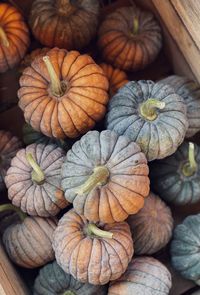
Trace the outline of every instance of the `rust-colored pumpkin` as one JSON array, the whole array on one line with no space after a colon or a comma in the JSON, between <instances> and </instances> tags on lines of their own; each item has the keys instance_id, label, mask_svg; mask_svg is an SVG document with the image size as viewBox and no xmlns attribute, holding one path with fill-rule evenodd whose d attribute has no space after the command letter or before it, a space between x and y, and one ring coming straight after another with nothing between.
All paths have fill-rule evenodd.
<instances>
[{"instance_id":1,"label":"rust-colored pumpkin","mask_svg":"<svg viewBox=\"0 0 200 295\"><path fill-rule=\"evenodd\" d=\"M50 47L58 46L60 48L65 48L69 50L74 49L81 49L90 42L91 38L95 35L98 23L99 5L99 0L49 0L43 1L39 0L35 0L33 3L30 16L30 25L32 29L34 36L43 44Z\"/></svg>"},{"instance_id":2,"label":"rust-colored pumpkin","mask_svg":"<svg viewBox=\"0 0 200 295\"><path fill-rule=\"evenodd\" d=\"M125 271L133 255L133 244L130 230L128 224L124 222L109 224L98 224L98 228L95 224L89 222L84 216L78 214L72 209L65 214L60 220L54 234L53 245L57 262L64 271L72 275L76 279L84 283L87 282L94 285L103 285L110 281L119 278Z\"/></svg>"},{"instance_id":3,"label":"rust-colored pumpkin","mask_svg":"<svg viewBox=\"0 0 200 295\"><path fill-rule=\"evenodd\" d=\"M140 10L139 8L131 6L132 7L123 7L116 10L107 16L101 25L99 31L99 36L98 45L105 60L116 67L126 70L135 71L143 68L154 61L158 54L161 48L162 42L161 30L159 25L155 19L152 13Z\"/></svg>"},{"instance_id":4,"label":"rust-colored pumpkin","mask_svg":"<svg viewBox=\"0 0 200 295\"><path fill-rule=\"evenodd\" d=\"M35 130L40 131L49 137L62 138L69 137L74 138L86 132L94 126L96 122L100 120L104 116L106 109L106 105L108 101L108 81L103 71L93 60L89 55L81 55L76 51L69 52L55 48L49 51L45 57L37 57L31 65L32 66L25 69L20 80L20 88L18 92L20 108L24 111L24 115L26 120Z\"/></svg>"},{"instance_id":5,"label":"rust-colored pumpkin","mask_svg":"<svg viewBox=\"0 0 200 295\"><path fill-rule=\"evenodd\" d=\"M0 3L0 72L4 72L12 68L19 63L24 56L29 45L29 35L28 28L24 21L22 16L16 8L5 3Z\"/></svg>"}]
</instances>

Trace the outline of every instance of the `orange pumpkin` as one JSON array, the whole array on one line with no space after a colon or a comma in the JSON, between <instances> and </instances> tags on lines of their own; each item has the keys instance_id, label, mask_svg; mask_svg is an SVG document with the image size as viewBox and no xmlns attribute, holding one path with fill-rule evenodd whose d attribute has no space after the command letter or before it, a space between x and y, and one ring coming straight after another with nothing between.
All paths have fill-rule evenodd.
<instances>
[{"instance_id":1,"label":"orange pumpkin","mask_svg":"<svg viewBox=\"0 0 200 295\"><path fill-rule=\"evenodd\" d=\"M9 5L10 4L2 3L0 5L0 72L4 72L12 68L19 63L24 56L29 45L29 35L28 28L24 21L22 16L16 8Z\"/></svg>"},{"instance_id":2,"label":"orange pumpkin","mask_svg":"<svg viewBox=\"0 0 200 295\"><path fill-rule=\"evenodd\" d=\"M86 132L94 126L96 122L100 120L104 116L106 109L106 105L108 101L108 81L103 71L93 60L89 55L82 55L76 51L67 52L66 50L56 48L49 51L45 57L37 57L29 67L25 69L20 79L20 88L18 92L20 108L24 111L25 120L36 130L50 137L61 138L69 137L74 138Z\"/></svg>"}]
</instances>

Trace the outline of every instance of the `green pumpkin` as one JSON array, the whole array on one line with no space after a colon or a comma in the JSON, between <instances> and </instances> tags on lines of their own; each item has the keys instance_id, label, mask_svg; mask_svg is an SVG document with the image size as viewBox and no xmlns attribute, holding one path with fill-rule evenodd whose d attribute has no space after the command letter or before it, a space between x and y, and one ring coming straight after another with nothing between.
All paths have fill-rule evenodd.
<instances>
[{"instance_id":1,"label":"green pumpkin","mask_svg":"<svg viewBox=\"0 0 200 295\"><path fill-rule=\"evenodd\" d=\"M200 148L192 143L184 142L175 153L171 156L166 158L159 161L156 161L150 165L150 175L152 190L158 193L161 198L168 202L173 203L177 205L182 205L194 203L198 202L200 199L200 168L199 164L200 158Z\"/></svg>"},{"instance_id":2,"label":"green pumpkin","mask_svg":"<svg viewBox=\"0 0 200 295\"><path fill-rule=\"evenodd\" d=\"M184 277L194 281L198 284L200 284L200 214L188 216L184 221L175 228L174 235L171 245L171 259L173 267Z\"/></svg>"}]
</instances>

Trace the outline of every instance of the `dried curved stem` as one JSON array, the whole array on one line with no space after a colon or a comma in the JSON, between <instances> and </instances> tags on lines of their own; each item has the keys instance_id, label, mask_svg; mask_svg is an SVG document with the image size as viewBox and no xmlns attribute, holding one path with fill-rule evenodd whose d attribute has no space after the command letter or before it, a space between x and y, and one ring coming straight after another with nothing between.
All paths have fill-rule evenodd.
<instances>
[{"instance_id":1,"label":"dried curved stem","mask_svg":"<svg viewBox=\"0 0 200 295\"><path fill-rule=\"evenodd\" d=\"M138 33L139 29L139 21L137 17L135 17L133 21L133 34L136 35Z\"/></svg>"},{"instance_id":2,"label":"dried curved stem","mask_svg":"<svg viewBox=\"0 0 200 295\"><path fill-rule=\"evenodd\" d=\"M158 115L157 113L157 109L159 109L161 110L165 108L165 102L161 101L158 100L153 98L149 98L149 99L142 103L140 107L140 114L146 119L150 121L152 121L156 119Z\"/></svg>"},{"instance_id":3,"label":"dried curved stem","mask_svg":"<svg viewBox=\"0 0 200 295\"><path fill-rule=\"evenodd\" d=\"M22 221L28 216L17 207L13 206L15 205L9 204L2 204L4 205L0 205L0 212L9 211L15 211L18 215L21 220Z\"/></svg>"},{"instance_id":4,"label":"dried curved stem","mask_svg":"<svg viewBox=\"0 0 200 295\"><path fill-rule=\"evenodd\" d=\"M32 180L38 184L42 184L44 182L45 178L45 177L44 173L40 167L34 159L31 153L28 153L26 156L26 158L29 164L33 169L31 176L32 174Z\"/></svg>"},{"instance_id":5,"label":"dried curved stem","mask_svg":"<svg viewBox=\"0 0 200 295\"><path fill-rule=\"evenodd\" d=\"M197 170L197 163L195 159L194 143L190 142L189 141L188 158L188 162L183 165L182 170L183 174L187 177L189 177L193 175Z\"/></svg>"},{"instance_id":6,"label":"dried curved stem","mask_svg":"<svg viewBox=\"0 0 200 295\"><path fill-rule=\"evenodd\" d=\"M2 27L0 25L0 42L3 46L8 47L9 47L9 42L6 34Z\"/></svg>"},{"instance_id":7,"label":"dried curved stem","mask_svg":"<svg viewBox=\"0 0 200 295\"><path fill-rule=\"evenodd\" d=\"M113 238L113 233L99 229L95 224L90 223L87 227L87 231L89 235L94 235L101 238L109 238L109 239Z\"/></svg>"}]
</instances>

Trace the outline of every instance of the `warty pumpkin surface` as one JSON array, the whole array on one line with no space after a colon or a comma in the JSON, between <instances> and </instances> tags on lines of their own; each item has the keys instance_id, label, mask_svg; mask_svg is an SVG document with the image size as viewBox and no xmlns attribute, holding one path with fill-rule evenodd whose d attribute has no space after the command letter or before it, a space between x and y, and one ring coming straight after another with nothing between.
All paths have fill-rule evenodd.
<instances>
[{"instance_id":1,"label":"warty pumpkin surface","mask_svg":"<svg viewBox=\"0 0 200 295\"><path fill-rule=\"evenodd\" d=\"M38 57L32 62L31 66L25 69L20 79L20 88L18 92L19 102L19 106L24 112L25 119L35 130L39 131L48 136L63 139L67 136L73 138L85 133L94 126L96 122L103 118L106 110L106 105L108 101L108 81L103 71L93 60L89 55L81 55L76 51L67 52L66 50L56 48L49 51L45 57Z\"/></svg>"},{"instance_id":2,"label":"warty pumpkin surface","mask_svg":"<svg viewBox=\"0 0 200 295\"><path fill-rule=\"evenodd\" d=\"M71 275L64 272L60 266L55 261L47 265L40 269L39 274L36 279L34 285L34 295L58 295L63 294L70 295L107 295L107 286L101 286L93 285L86 283L82 283L74 279Z\"/></svg>"},{"instance_id":3,"label":"warty pumpkin surface","mask_svg":"<svg viewBox=\"0 0 200 295\"><path fill-rule=\"evenodd\" d=\"M94 36L95 35L98 23L99 5L99 0L41 0L35 0L32 5L29 22L33 33L36 39L37 39L43 44L49 47L53 47L56 46L60 48L65 48L69 50L74 49L80 49L87 45Z\"/></svg>"},{"instance_id":4,"label":"warty pumpkin surface","mask_svg":"<svg viewBox=\"0 0 200 295\"><path fill-rule=\"evenodd\" d=\"M24 56L29 45L29 35L28 28L24 21L22 16L18 10L14 7L8 4L4 3L0 3L0 72L4 72L12 68L19 63Z\"/></svg>"},{"instance_id":5,"label":"warty pumpkin surface","mask_svg":"<svg viewBox=\"0 0 200 295\"><path fill-rule=\"evenodd\" d=\"M109 289L108 291L108 295L159 295L163 294L164 295L168 295L172 285L171 279L171 275L167 268L160 262L152 257L141 257L137 258L133 258L128 267L126 271L119 279L115 281L110 283Z\"/></svg>"},{"instance_id":6,"label":"warty pumpkin surface","mask_svg":"<svg viewBox=\"0 0 200 295\"><path fill-rule=\"evenodd\" d=\"M84 216L77 213L72 209L65 214L59 221L58 225L54 233L53 246L55 253L56 261L64 271L72 275L76 279L84 283L87 282L94 285L103 285L120 277L125 271L133 255L133 243L129 226L126 222L122 222L109 224L98 224L90 223Z\"/></svg>"},{"instance_id":7,"label":"warty pumpkin surface","mask_svg":"<svg viewBox=\"0 0 200 295\"><path fill-rule=\"evenodd\" d=\"M89 220L95 222L99 221L106 223L118 222L126 219L128 215L137 213L144 206L144 198L148 196L149 192L149 181L148 174L149 172L146 158L138 145L127 138L123 136L119 136L110 130L100 132L96 131L90 131L74 144L68 152L62 167L62 187L64 191L66 199L73 204L74 208L79 214L83 215Z\"/></svg>"},{"instance_id":8,"label":"warty pumpkin surface","mask_svg":"<svg viewBox=\"0 0 200 295\"><path fill-rule=\"evenodd\" d=\"M162 38L160 26L155 19L152 13L139 9L138 7L122 7L107 15L101 26L100 24L98 45L103 56L104 60L118 68L120 68L124 70L135 71L143 68L154 61L160 51L162 44Z\"/></svg>"},{"instance_id":9,"label":"warty pumpkin surface","mask_svg":"<svg viewBox=\"0 0 200 295\"><path fill-rule=\"evenodd\" d=\"M61 209L66 207L69 203L64 199L64 194L61 188L61 166L64 160L65 153L62 149L52 144L48 145L42 144L32 144L23 149L21 149L11 161L11 166L8 170L5 180L8 191L8 197L16 207L20 207L22 211L34 216L36 215L44 217L51 216L55 216Z\"/></svg>"},{"instance_id":10,"label":"warty pumpkin surface","mask_svg":"<svg viewBox=\"0 0 200 295\"><path fill-rule=\"evenodd\" d=\"M165 247L171 238L173 229L173 219L171 211L169 207L157 196L151 192L145 202L144 206L137 214L129 216L127 221L130 227L132 234L134 242L134 250L136 255L148 254L149 255L153 254L157 252L164 247Z\"/></svg>"},{"instance_id":11,"label":"warty pumpkin surface","mask_svg":"<svg viewBox=\"0 0 200 295\"><path fill-rule=\"evenodd\" d=\"M155 83L149 80L142 80L138 81L132 81L128 83L118 91L118 93L113 96L109 102L106 124L107 129L113 130L120 135L126 135L129 139L138 143L149 161L164 158L174 153L183 141L188 127L188 121L186 115L186 107L182 98L182 97L175 93L171 86L165 85L160 82Z\"/></svg>"}]
</instances>

